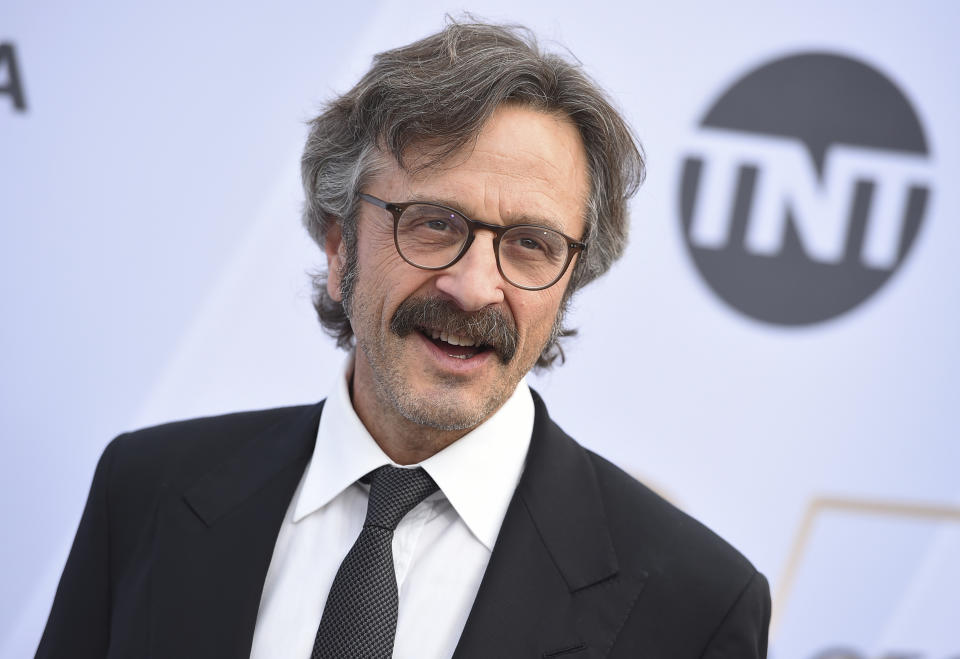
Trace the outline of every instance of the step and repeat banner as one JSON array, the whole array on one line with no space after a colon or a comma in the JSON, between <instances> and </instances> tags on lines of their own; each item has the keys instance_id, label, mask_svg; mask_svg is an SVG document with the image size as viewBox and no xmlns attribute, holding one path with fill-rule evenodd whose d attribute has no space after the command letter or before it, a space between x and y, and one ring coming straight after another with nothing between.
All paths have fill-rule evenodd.
<instances>
[{"instance_id":1,"label":"step and repeat banner","mask_svg":"<svg viewBox=\"0 0 960 659\"><path fill-rule=\"evenodd\" d=\"M567 346L567 364L529 378L561 425L584 444L620 465L733 542L770 578L774 601L770 656L780 659L957 659L960 655L960 159L960 5L951 2L653 3L437 2L273 3L259 7L226 3L31 3L15 0L0 7L0 279L3 307L0 335L0 504L4 528L0 554L0 657L29 657L39 638L100 451L119 432L172 419L322 399L343 359L314 321L308 275L324 262L300 226L299 156L308 118L365 72L373 54L440 29L447 13L528 25L548 49L572 53L618 102L646 148L650 175L632 205L631 245L621 263L574 298L570 322L581 331Z\"/></svg>"}]
</instances>

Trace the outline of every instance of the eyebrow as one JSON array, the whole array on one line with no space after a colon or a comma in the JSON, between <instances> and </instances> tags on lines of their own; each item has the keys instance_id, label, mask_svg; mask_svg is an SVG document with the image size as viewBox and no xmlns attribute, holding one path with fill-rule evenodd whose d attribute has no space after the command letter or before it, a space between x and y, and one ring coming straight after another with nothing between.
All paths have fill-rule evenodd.
<instances>
[{"instance_id":1,"label":"eyebrow","mask_svg":"<svg viewBox=\"0 0 960 659\"><path fill-rule=\"evenodd\" d=\"M462 210L462 206L453 200L433 197L424 197L414 196L406 203L421 203L445 206L461 214L470 219L483 222L490 224L499 224L482 218L478 218ZM532 217L524 215L517 220L509 223L505 223L504 226L518 225L527 224L545 227L566 235L563 227L557 221L548 218Z\"/></svg>"}]
</instances>

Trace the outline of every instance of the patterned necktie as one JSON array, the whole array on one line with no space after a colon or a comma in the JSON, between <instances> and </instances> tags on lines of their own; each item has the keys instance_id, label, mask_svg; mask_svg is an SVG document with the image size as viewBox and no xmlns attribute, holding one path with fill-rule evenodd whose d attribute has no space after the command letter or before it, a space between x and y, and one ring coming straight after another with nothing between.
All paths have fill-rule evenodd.
<instances>
[{"instance_id":1,"label":"patterned necktie","mask_svg":"<svg viewBox=\"0 0 960 659\"><path fill-rule=\"evenodd\" d=\"M364 525L359 536L339 567L328 597L315 639L311 659L389 659L392 655L397 623L398 597L392 550L393 533L402 518L419 503L439 487L422 468L408 469L385 466L372 472L369 501Z\"/></svg>"}]
</instances>

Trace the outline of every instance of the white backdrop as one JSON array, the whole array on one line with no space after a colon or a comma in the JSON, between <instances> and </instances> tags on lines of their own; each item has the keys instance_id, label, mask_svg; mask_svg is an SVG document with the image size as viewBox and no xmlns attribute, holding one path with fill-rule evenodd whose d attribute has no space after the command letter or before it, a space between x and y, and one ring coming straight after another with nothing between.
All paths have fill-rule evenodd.
<instances>
[{"instance_id":1,"label":"white backdrop","mask_svg":"<svg viewBox=\"0 0 960 659\"><path fill-rule=\"evenodd\" d=\"M624 261L575 299L572 321L582 333L568 348L568 364L531 380L566 431L652 485L734 543L772 580L775 610L771 655L781 659L908 657L942 659L960 656L960 500L957 392L960 387L960 222L960 48L960 5L949 2L672 3L419 2L285 3L32 3L14 0L0 6L0 40L15 57L0 58L0 392L0 590L0 657L32 655L75 529L97 457L107 441L123 430L177 418L318 400L341 358L314 321L306 274L321 258L299 225L299 156L307 120L325 99L350 87L376 53L439 29L445 14L469 10L486 19L523 23L571 50L621 105L649 154L649 179L633 204L632 242ZM806 249L844 247L847 217L827 212L858 187L873 185L875 215L902 164L928 192L913 243L875 292L836 316L803 324L768 323L725 302L696 262L680 217L685 161L693 156L703 161L696 198L712 200L707 182L725 147L753 168L754 210L761 192L794 212ZM925 154L869 139L896 134L879 122L888 106L867 104L859 125L835 128L827 168L853 153L851 171L820 188L802 142L761 123L790 114L831 117L835 108L864 106L868 93L843 77L834 97L795 102L783 112L775 87L743 114L748 128L720 133L726 146L703 146L713 133L700 122L736 81L778 59L816 53L864 63L907 99L926 140ZM864 274L846 260L816 289L837 296ZM8 89L14 62L27 106L19 112ZM792 310L791 286L811 283L787 278L782 292ZM765 256L776 266L788 253L773 246ZM748 226L781 227L771 215Z\"/></svg>"}]
</instances>

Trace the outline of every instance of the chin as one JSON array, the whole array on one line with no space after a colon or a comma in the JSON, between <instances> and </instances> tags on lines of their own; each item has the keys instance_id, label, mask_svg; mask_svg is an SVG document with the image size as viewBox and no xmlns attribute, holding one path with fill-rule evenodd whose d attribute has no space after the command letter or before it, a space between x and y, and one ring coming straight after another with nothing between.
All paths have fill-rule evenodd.
<instances>
[{"instance_id":1,"label":"chin","mask_svg":"<svg viewBox=\"0 0 960 659\"><path fill-rule=\"evenodd\" d=\"M420 393L407 389L403 391L397 391L390 397L395 408L399 414L412 423L442 431L456 431L469 430L479 425L495 412L506 400L500 396L492 397L481 400L464 392L460 395L453 395L448 391L438 395Z\"/></svg>"}]
</instances>

